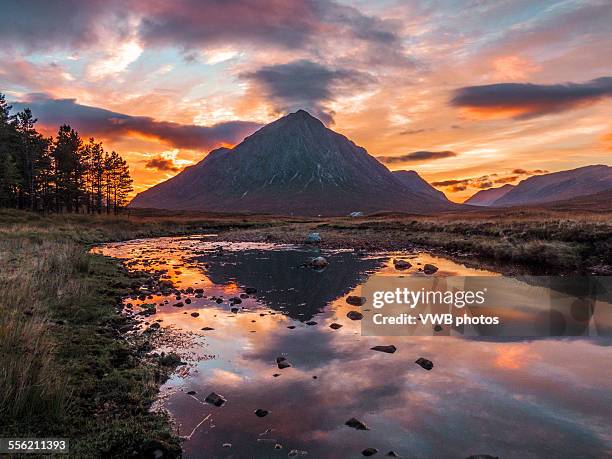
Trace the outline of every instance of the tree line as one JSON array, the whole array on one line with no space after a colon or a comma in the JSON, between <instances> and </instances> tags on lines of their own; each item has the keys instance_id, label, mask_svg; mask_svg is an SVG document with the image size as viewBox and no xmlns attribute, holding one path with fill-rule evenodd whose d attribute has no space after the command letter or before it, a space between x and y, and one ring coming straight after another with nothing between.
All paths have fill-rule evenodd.
<instances>
[{"instance_id":1,"label":"tree line","mask_svg":"<svg viewBox=\"0 0 612 459\"><path fill-rule=\"evenodd\" d=\"M4 95L0 92L0 207L4 207L46 212L103 213L117 213L128 201L128 195L133 189L129 168L125 160L114 151L110 152L105 151L101 142L97 142L94 138L84 141L77 132L67 124L60 126L56 137L46 137L35 130L36 121L29 107L13 115Z\"/></svg>"}]
</instances>

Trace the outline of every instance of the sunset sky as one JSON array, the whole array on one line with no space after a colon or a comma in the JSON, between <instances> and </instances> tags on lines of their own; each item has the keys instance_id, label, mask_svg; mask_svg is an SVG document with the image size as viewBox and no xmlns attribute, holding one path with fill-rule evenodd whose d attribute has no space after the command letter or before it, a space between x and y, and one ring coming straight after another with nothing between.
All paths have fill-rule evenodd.
<instances>
[{"instance_id":1,"label":"sunset sky","mask_svg":"<svg viewBox=\"0 0 612 459\"><path fill-rule=\"evenodd\" d=\"M305 109L385 162L390 169L413 169L458 202L480 189L518 181L533 174L595 164L612 164L612 8L610 1L404 1L176 0L87 0L0 0L0 89L16 109L31 107L42 131L54 135L60 123L69 123L85 137L94 136L129 160L137 192L174 175L185 166L197 162L216 146L236 144L262 125L298 108Z\"/></svg>"}]
</instances>

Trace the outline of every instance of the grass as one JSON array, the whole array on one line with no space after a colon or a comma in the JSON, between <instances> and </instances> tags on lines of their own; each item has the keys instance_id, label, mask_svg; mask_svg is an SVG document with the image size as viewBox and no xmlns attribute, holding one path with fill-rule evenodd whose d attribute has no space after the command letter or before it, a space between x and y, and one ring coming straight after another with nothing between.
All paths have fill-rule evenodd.
<instances>
[{"instance_id":1,"label":"grass","mask_svg":"<svg viewBox=\"0 0 612 459\"><path fill-rule=\"evenodd\" d=\"M167 376L169 370L140 359L133 345L120 338L118 328L125 324L127 319L117 313L116 306L119 298L128 292L128 287L133 281L115 260L88 253L85 245L51 227L38 231L31 227L24 234L0 239L0 359L0 432L3 437L63 437L71 440L71 457L143 457L152 448L164 449L167 458L180 455L179 441L172 435L166 416L149 412L159 386Z\"/></svg>"}]
</instances>

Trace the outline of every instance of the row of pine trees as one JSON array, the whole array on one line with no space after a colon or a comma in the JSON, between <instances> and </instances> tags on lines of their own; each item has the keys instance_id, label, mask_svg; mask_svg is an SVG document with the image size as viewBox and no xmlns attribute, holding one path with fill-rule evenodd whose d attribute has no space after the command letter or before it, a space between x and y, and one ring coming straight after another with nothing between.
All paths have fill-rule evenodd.
<instances>
[{"instance_id":1,"label":"row of pine trees","mask_svg":"<svg viewBox=\"0 0 612 459\"><path fill-rule=\"evenodd\" d=\"M127 202L129 193L133 190L129 168L125 160L115 152L105 152L102 143L91 138L86 143L70 125L61 125L56 138L47 138L35 130L36 120L29 108L11 115L11 107L0 92L0 207L24 209L43 212L98 213L118 213Z\"/></svg>"}]
</instances>

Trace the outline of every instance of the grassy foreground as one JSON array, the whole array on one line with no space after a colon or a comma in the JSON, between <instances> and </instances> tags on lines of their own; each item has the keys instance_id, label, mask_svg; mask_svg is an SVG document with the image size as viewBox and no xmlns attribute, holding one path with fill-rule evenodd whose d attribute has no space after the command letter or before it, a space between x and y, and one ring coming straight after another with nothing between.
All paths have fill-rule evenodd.
<instances>
[{"instance_id":1,"label":"grassy foreground","mask_svg":"<svg viewBox=\"0 0 612 459\"><path fill-rule=\"evenodd\" d=\"M210 218L194 220L188 218L128 219L124 217L47 216L15 211L0 211L0 434L4 437L60 437L70 439L70 457L152 457L161 450L166 458L180 456L180 445L164 415L148 412L160 386L171 370L160 363L147 361L139 355L137 342L127 342L119 331L129 325L128 319L118 313L117 305L133 285L139 286L139 279L129 276L117 260L88 253L90 243L160 235L185 234L252 224L247 222Z\"/></svg>"}]
</instances>

